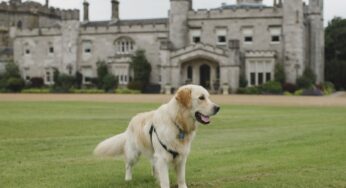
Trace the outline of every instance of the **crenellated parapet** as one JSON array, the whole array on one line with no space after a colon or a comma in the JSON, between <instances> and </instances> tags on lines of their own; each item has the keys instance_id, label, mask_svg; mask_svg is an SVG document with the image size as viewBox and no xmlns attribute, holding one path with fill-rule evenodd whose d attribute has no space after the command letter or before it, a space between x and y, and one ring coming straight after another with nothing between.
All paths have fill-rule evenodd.
<instances>
[{"instance_id":1,"label":"crenellated parapet","mask_svg":"<svg viewBox=\"0 0 346 188\"><path fill-rule=\"evenodd\" d=\"M78 9L74 9L62 10L58 8L50 7L41 4L37 2L29 1L25 2L16 4L12 4L5 2L1 2L0 5L0 13L3 12L12 14L16 14L16 13L33 15L40 16L47 16L53 18L64 20L79 20L79 11Z\"/></svg>"},{"instance_id":2,"label":"crenellated parapet","mask_svg":"<svg viewBox=\"0 0 346 188\"><path fill-rule=\"evenodd\" d=\"M271 17L269 18L278 17L282 17L283 13L283 9L279 7L268 7L260 6L262 7L254 8L236 8L236 7L224 9L223 8L215 9L201 9L194 11L189 11L188 15L189 19L216 19L221 18L219 19L226 18L260 18Z\"/></svg>"}]
</instances>

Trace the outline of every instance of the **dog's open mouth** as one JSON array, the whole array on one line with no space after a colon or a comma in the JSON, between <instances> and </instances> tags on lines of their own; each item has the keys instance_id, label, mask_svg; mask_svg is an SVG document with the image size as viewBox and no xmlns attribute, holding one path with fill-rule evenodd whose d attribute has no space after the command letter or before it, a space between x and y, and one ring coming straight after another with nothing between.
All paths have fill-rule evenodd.
<instances>
[{"instance_id":1,"label":"dog's open mouth","mask_svg":"<svg viewBox=\"0 0 346 188\"><path fill-rule=\"evenodd\" d=\"M195 116L197 121L203 124L209 124L210 122L210 117L202 114L203 113L197 112L196 111Z\"/></svg>"}]
</instances>

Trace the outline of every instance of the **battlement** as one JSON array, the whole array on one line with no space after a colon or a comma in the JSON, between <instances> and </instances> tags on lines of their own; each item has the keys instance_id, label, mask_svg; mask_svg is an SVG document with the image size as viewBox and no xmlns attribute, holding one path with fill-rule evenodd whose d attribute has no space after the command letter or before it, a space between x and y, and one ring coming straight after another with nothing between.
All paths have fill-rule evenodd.
<instances>
[{"instance_id":1,"label":"battlement","mask_svg":"<svg viewBox=\"0 0 346 188\"><path fill-rule=\"evenodd\" d=\"M63 20L79 20L79 10L77 9L70 9L64 10L57 8L52 7L48 7L37 2L29 1L19 4L12 4L5 2L1 2L0 5L0 12L12 13L13 14L18 13L22 13L29 14L46 16L56 18Z\"/></svg>"},{"instance_id":2,"label":"battlement","mask_svg":"<svg viewBox=\"0 0 346 188\"><path fill-rule=\"evenodd\" d=\"M130 33L141 32L168 32L168 26L167 19L152 19L147 20L143 19L144 20L121 20L117 22L107 21L91 22L87 22L81 25L80 33L83 34L94 34L111 33L126 32Z\"/></svg>"},{"instance_id":3,"label":"battlement","mask_svg":"<svg viewBox=\"0 0 346 188\"><path fill-rule=\"evenodd\" d=\"M188 15L189 19L208 19L229 18L250 18L257 17L255 18L272 17L282 17L283 15L283 9L279 7L266 7L262 6L264 7L252 8L237 7L232 8L222 9L223 8L215 9L200 9L196 11L189 11Z\"/></svg>"}]
</instances>

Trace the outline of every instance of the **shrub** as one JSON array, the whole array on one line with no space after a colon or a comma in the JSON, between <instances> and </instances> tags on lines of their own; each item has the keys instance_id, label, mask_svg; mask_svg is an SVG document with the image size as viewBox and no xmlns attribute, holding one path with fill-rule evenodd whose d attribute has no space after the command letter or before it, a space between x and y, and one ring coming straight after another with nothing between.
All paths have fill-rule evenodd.
<instances>
[{"instance_id":1,"label":"shrub","mask_svg":"<svg viewBox=\"0 0 346 188\"><path fill-rule=\"evenodd\" d=\"M81 88L82 86L83 79L83 75L78 71L77 70L75 77L75 84L76 88Z\"/></svg>"},{"instance_id":2,"label":"shrub","mask_svg":"<svg viewBox=\"0 0 346 188\"><path fill-rule=\"evenodd\" d=\"M70 91L74 86L75 82L75 78L76 77L65 74L58 74L55 81L54 85L52 89L52 92L59 93L66 93L70 92Z\"/></svg>"},{"instance_id":3,"label":"shrub","mask_svg":"<svg viewBox=\"0 0 346 188\"><path fill-rule=\"evenodd\" d=\"M28 93L37 94L41 94L50 93L50 89L48 88L32 88L28 89L24 89L20 92L23 93Z\"/></svg>"},{"instance_id":4,"label":"shrub","mask_svg":"<svg viewBox=\"0 0 346 188\"><path fill-rule=\"evenodd\" d=\"M73 89L72 88L71 93L82 94L97 94L104 93L104 90L99 89L95 88L87 88L83 89Z\"/></svg>"},{"instance_id":5,"label":"shrub","mask_svg":"<svg viewBox=\"0 0 346 188\"><path fill-rule=\"evenodd\" d=\"M259 94L261 93L259 89L256 87L248 87L246 88L239 88L237 93L240 94L247 94L251 95L255 94Z\"/></svg>"},{"instance_id":6,"label":"shrub","mask_svg":"<svg viewBox=\"0 0 346 188\"><path fill-rule=\"evenodd\" d=\"M313 82L308 78L303 75L304 76L302 76L296 79L298 80L296 81L297 83L298 88L304 89L309 88L311 88L313 86Z\"/></svg>"},{"instance_id":7,"label":"shrub","mask_svg":"<svg viewBox=\"0 0 346 188\"><path fill-rule=\"evenodd\" d=\"M132 90L140 90L141 91L143 87L143 83L141 82L133 81L129 83L127 87Z\"/></svg>"},{"instance_id":8,"label":"shrub","mask_svg":"<svg viewBox=\"0 0 346 188\"><path fill-rule=\"evenodd\" d=\"M282 84L285 83L286 79L285 71L284 70L284 66L283 64L277 63L275 66L275 76L274 80Z\"/></svg>"},{"instance_id":9,"label":"shrub","mask_svg":"<svg viewBox=\"0 0 346 188\"><path fill-rule=\"evenodd\" d=\"M151 93L149 94L159 94L161 90L161 85L157 84L149 84L145 86L142 92L147 94Z\"/></svg>"},{"instance_id":10,"label":"shrub","mask_svg":"<svg viewBox=\"0 0 346 188\"><path fill-rule=\"evenodd\" d=\"M120 94L139 94L142 92L139 90L134 90L126 88L119 88L115 90L115 93Z\"/></svg>"},{"instance_id":11,"label":"shrub","mask_svg":"<svg viewBox=\"0 0 346 188\"><path fill-rule=\"evenodd\" d=\"M271 94L281 94L283 90L282 91L282 87L280 83L275 81L270 81L266 83L259 87L260 91L262 91L262 93Z\"/></svg>"},{"instance_id":12,"label":"shrub","mask_svg":"<svg viewBox=\"0 0 346 188\"><path fill-rule=\"evenodd\" d=\"M335 92L335 88L333 83L329 82L326 82L321 85L321 89L325 95L330 95Z\"/></svg>"},{"instance_id":13,"label":"shrub","mask_svg":"<svg viewBox=\"0 0 346 188\"><path fill-rule=\"evenodd\" d=\"M25 87L25 83L23 79L14 77L11 77L7 79L6 84L6 89L11 92L19 92Z\"/></svg>"},{"instance_id":14,"label":"shrub","mask_svg":"<svg viewBox=\"0 0 346 188\"><path fill-rule=\"evenodd\" d=\"M286 83L282 85L283 91L287 91L288 92L293 93L298 89L296 85L291 83Z\"/></svg>"},{"instance_id":15,"label":"shrub","mask_svg":"<svg viewBox=\"0 0 346 188\"><path fill-rule=\"evenodd\" d=\"M244 88L248 86L248 80L247 82L246 78L244 74L241 74L239 80L239 86L240 88Z\"/></svg>"},{"instance_id":16,"label":"shrub","mask_svg":"<svg viewBox=\"0 0 346 188\"><path fill-rule=\"evenodd\" d=\"M103 82L102 87L103 88L105 92L110 92L114 91L117 87L118 82L117 78L113 75L111 74L107 74L107 75L103 77L102 82Z\"/></svg>"},{"instance_id":17,"label":"shrub","mask_svg":"<svg viewBox=\"0 0 346 188\"><path fill-rule=\"evenodd\" d=\"M301 89L297 90L296 90L294 94L296 96L301 96L303 94L303 90Z\"/></svg>"},{"instance_id":18,"label":"shrub","mask_svg":"<svg viewBox=\"0 0 346 188\"><path fill-rule=\"evenodd\" d=\"M317 83L316 82L316 76L314 72L309 68L308 67L304 70L303 75L303 76L310 80L312 83L313 84Z\"/></svg>"},{"instance_id":19,"label":"shrub","mask_svg":"<svg viewBox=\"0 0 346 188\"><path fill-rule=\"evenodd\" d=\"M39 77L32 77L30 80L30 87L36 88L40 88L44 86L44 82L43 78Z\"/></svg>"}]
</instances>

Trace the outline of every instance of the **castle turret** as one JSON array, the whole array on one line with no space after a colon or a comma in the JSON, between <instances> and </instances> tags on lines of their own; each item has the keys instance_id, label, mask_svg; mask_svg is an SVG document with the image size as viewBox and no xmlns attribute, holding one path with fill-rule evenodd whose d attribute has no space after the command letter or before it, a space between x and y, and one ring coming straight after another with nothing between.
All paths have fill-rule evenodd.
<instances>
[{"instance_id":1,"label":"castle turret","mask_svg":"<svg viewBox=\"0 0 346 188\"><path fill-rule=\"evenodd\" d=\"M308 12L308 16L307 18L308 22L307 26L309 31L308 36L309 50L308 65L312 71L316 74L317 78L317 83L322 83L324 80L324 41L325 41L324 37L323 14L323 0L311 0L309 1Z\"/></svg>"},{"instance_id":2,"label":"castle turret","mask_svg":"<svg viewBox=\"0 0 346 188\"><path fill-rule=\"evenodd\" d=\"M170 0L169 22L169 38L175 49L183 48L187 45L188 37L188 23L187 25L188 17L188 13L191 8L192 10L192 1L190 0Z\"/></svg>"},{"instance_id":3,"label":"castle turret","mask_svg":"<svg viewBox=\"0 0 346 188\"><path fill-rule=\"evenodd\" d=\"M111 0L112 8L112 15L111 19L114 20L118 20L119 18L119 1L115 0Z\"/></svg>"},{"instance_id":4,"label":"castle turret","mask_svg":"<svg viewBox=\"0 0 346 188\"><path fill-rule=\"evenodd\" d=\"M83 21L87 22L88 20L89 22L89 2L86 0L85 0L83 4Z\"/></svg>"},{"instance_id":5,"label":"castle turret","mask_svg":"<svg viewBox=\"0 0 346 188\"><path fill-rule=\"evenodd\" d=\"M287 0L283 2L283 23L284 49L284 55L285 71L287 76L286 81L291 83L295 83L297 78L302 75L305 68L305 64L304 62L305 56L304 29L304 19L303 4L302 0Z\"/></svg>"}]
</instances>

